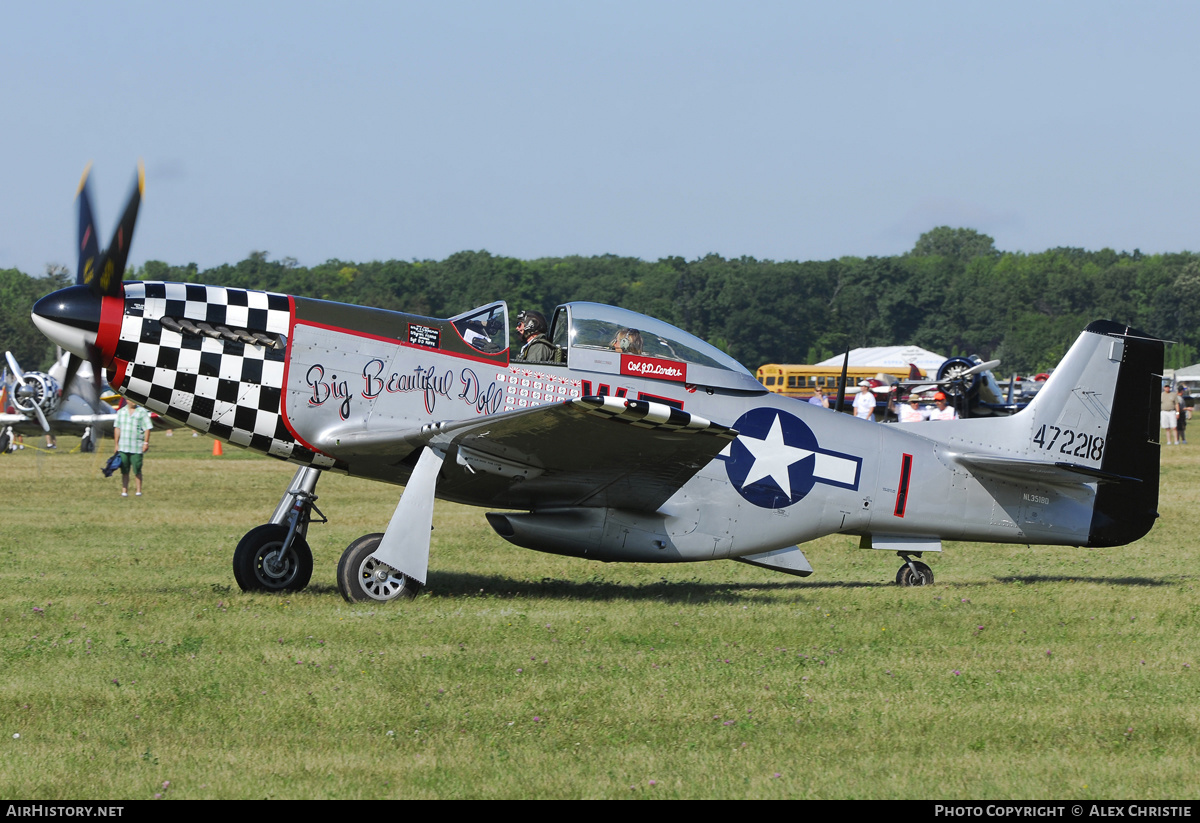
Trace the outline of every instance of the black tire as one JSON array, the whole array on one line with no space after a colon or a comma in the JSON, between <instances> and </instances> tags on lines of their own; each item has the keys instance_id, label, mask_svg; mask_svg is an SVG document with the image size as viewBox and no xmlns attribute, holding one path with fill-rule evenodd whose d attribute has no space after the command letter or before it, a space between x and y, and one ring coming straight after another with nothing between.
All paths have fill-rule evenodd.
<instances>
[{"instance_id":1,"label":"black tire","mask_svg":"<svg viewBox=\"0 0 1200 823\"><path fill-rule=\"evenodd\" d=\"M313 571L314 563L311 551L305 540L299 536L295 537L280 569L276 570L270 564L281 548L286 538L288 529L284 524L265 524L248 531L235 550L233 558L233 569L236 582L243 591L280 592L300 591L308 585Z\"/></svg>"},{"instance_id":2,"label":"black tire","mask_svg":"<svg viewBox=\"0 0 1200 823\"><path fill-rule=\"evenodd\" d=\"M932 585L934 581L934 576L930 566L918 561L912 561L912 568L907 564L901 567L897 576L897 583L902 586L917 586Z\"/></svg>"},{"instance_id":3,"label":"black tire","mask_svg":"<svg viewBox=\"0 0 1200 823\"><path fill-rule=\"evenodd\" d=\"M937 374L938 381L949 379L952 380L978 364L964 357L955 357L944 362L939 368ZM961 395L972 396L978 388L982 376L977 372L964 380L940 385L938 389L948 395L957 397Z\"/></svg>"},{"instance_id":4,"label":"black tire","mask_svg":"<svg viewBox=\"0 0 1200 823\"><path fill-rule=\"evenodd\" d=\"M81 453L94 453L96 450L96 445L90 436L86 436L81 439L80 448Z\"/></svg>"},{"instance_id":5,"label":"black tire","mask_svg":"<svg viewBox=\"0 0 1200 823\"><path fill-rule=\"evenodd\" d=\"M11 444L11 438L5 430L4 432L0 432L0 454L4 454L7 453Z\"/></svg>"},{"instance_id":6,"label":"black tire","mask_svg":"<svg viewBox=\"0 0 1200 823\"><path fill-rule=\"evenodd\" d=\"M384 602L399 599L414 599L422 588L420 583L369 557L377 548L383 536L380 532L363 536L352 542L343 553L339 562L337 573L338 589L347 602Z\"/></svg>"}]
</instances>

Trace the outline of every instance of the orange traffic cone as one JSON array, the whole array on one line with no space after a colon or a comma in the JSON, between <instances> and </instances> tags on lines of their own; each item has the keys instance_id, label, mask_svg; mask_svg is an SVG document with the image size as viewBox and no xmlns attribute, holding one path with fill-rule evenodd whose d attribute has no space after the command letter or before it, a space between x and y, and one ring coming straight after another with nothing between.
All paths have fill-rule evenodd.
<instances>
[{"instance_id":1,"label":"orange traffic cone","mask_svg":"<svg viewBox=\"0 0 1200 823\"><path fill-rule=\"evenodd\" d=\"M214 439L212 454L214 456L223 456L223 451L221 441L217 439Z\"/></svg>"}]
</instances>

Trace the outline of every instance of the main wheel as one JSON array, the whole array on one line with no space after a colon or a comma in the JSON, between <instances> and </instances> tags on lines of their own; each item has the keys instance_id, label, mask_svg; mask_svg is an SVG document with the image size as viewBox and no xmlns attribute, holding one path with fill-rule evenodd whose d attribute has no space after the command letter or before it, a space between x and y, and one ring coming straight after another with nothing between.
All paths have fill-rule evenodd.
<instances>
[{"instance_id":1,"label":"main wheel","mask_svg":"<svg viewBox=\"0 0 1200 823\"><path fill-rule=\"evenodd\" d=\"M337 573L338 587L343 597L349 602L384 601L415 598L422 585L391 567L371 557L384 535L376 533L365 535L352 542L344 552L339 562Z\"/></svg>"},{"instance_id":2,"label":"main wheel","mask_svg":"<svg viewBox=\"0 0 1200 823\"><path fill-rule=\"evenodd\" d=\"M0 433L0 454L7 453L11 444L11 438L6 430Z\"/></svg>"},{"instance_id":3,"label":"main wheel","mask_svg":"<svg viewBox=\"0 0 1200 823\"><path fill-rule=\"evenodd\" d=\"M81 439L80 448L81 453L94 453L96 450L96 445L89 434Z\"/></svg>"},{"instance_id":4,"label":"main wheel","mask_svg":"<svg viewBox=\"0 0 1200 823\"><path fill-rule=\"evenodd\" d=\"M911 567L907 563L900 568L897 577L897 584L904 586L917 586L932 585L934 581L934 576L930 566L918 561L912 561Z\"/></svg>"},{"instance_id":5,"label":"main wheel","mask_svg":"<svg viewBox=\"0 0 1200 823\"><path fill-rule=\"evenodd\" d=\"M285 592L302 590L310 581L314 565L310 548L303 538L295 536L287 552L280 556L289 527L281 524L264 524L251 530L242 538L234 552L233 565L235 580L243 591Z\"/></svg>"}]
</instances>

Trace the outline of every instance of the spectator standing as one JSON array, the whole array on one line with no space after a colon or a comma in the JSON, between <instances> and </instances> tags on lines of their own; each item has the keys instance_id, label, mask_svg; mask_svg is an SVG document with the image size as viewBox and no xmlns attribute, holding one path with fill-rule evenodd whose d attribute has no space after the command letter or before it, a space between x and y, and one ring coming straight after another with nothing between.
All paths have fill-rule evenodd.
<instances>
[{"instance_id":1,"label":"spectator standing","mask_svg":"<svg viewBox=\"0 0 1200 823\"><path fill-rule=\"evenodd\" d=\"M928 411L920 407L920 397L914 394L909 397L909 402L899 408L899 422L904 423L920 422L929 419L929 415Z\"/></svg>"},{"instance_id":2,"label":"spectator standing","mask_svg":"<svg viewBox=\"0 0 1200 823\"><path fill-rule=\"evenodd\" d=\"M942 392L937 392L934 397L935 403L935 408L929 411L929 419L942 421L959 419L957 413L953 407L948 405L948 397Z\"/></svg>"},{"instance_id":3,"label":"spectator standing","mask_svg":"<svg viewBox=\"0 0 1200 823\"><path fill-rule=\"evenodd\" d=\"M1177 445L1177 425L1179 406L1178 396L1172 389L1170 382L1164 382L1160 399L1160 426L1166 433L1166 440L1169 445Z\"/></svg>"},{"instance_id":4,"label":"spectator standing","mask_svg":"<svg viewBox=\"0 0 1200 823\"><path fill-rule=\"evenodd\" d=\"M859 383L860 389L853 402L855 416L862 420L874 421L874 413L876 405L875 395L871 390L870 383L865 380Z\"/></svg>"},{"instance_id":5,"label":"spectator standing","mask_svg":"<svg viewBox=\"0 0 1200 823\"><path fill-rule=\"evenodd\" d=\"M136 476L136 496L142 496L143 486L143 467L144 455L149 445L149 435L152 428L152 424L149 413L145 408L126 400L116 414L114 422L115 453L120 457L121 463L122 484L121 497L127 497L131 470Z\"/></svg>"}]
</instances>

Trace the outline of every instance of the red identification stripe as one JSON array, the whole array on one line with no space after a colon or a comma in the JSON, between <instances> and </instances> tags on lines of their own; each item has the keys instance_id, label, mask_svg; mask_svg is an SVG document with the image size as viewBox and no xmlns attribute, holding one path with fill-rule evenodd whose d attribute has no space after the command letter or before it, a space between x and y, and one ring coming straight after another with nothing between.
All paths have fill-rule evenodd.
<instances>
[{"instance_id":1,"label":"red identification stripe","mask_svg":"<svg viewBox=\"0 0 1200 823\"><path fill-rule=\"evenodd\" d=\"M297 443L312 452L329 457L326 453L312 445L299 435L290 422L287 410L288 386L291 356L291 351L285 351L283 384L280 396L280 415L285 427ZM289 295L289 323L288 334L289 340L294 340L295 328L297 324L295 298ZM339 328L327 326L318 326L338 331L345 331Z\"/></svg>"},{"instance_id":2,"label":"red identification stripe","mask_svg":"<svg viewBox=\"0 0 1200 823\"><path fill-rule=\"evenodd\" d=\"M912 455L908 454L903 454L902 459L901 471L894 513L898 517L904 517L911 477Z\"/></svg>"}]
</instances>

